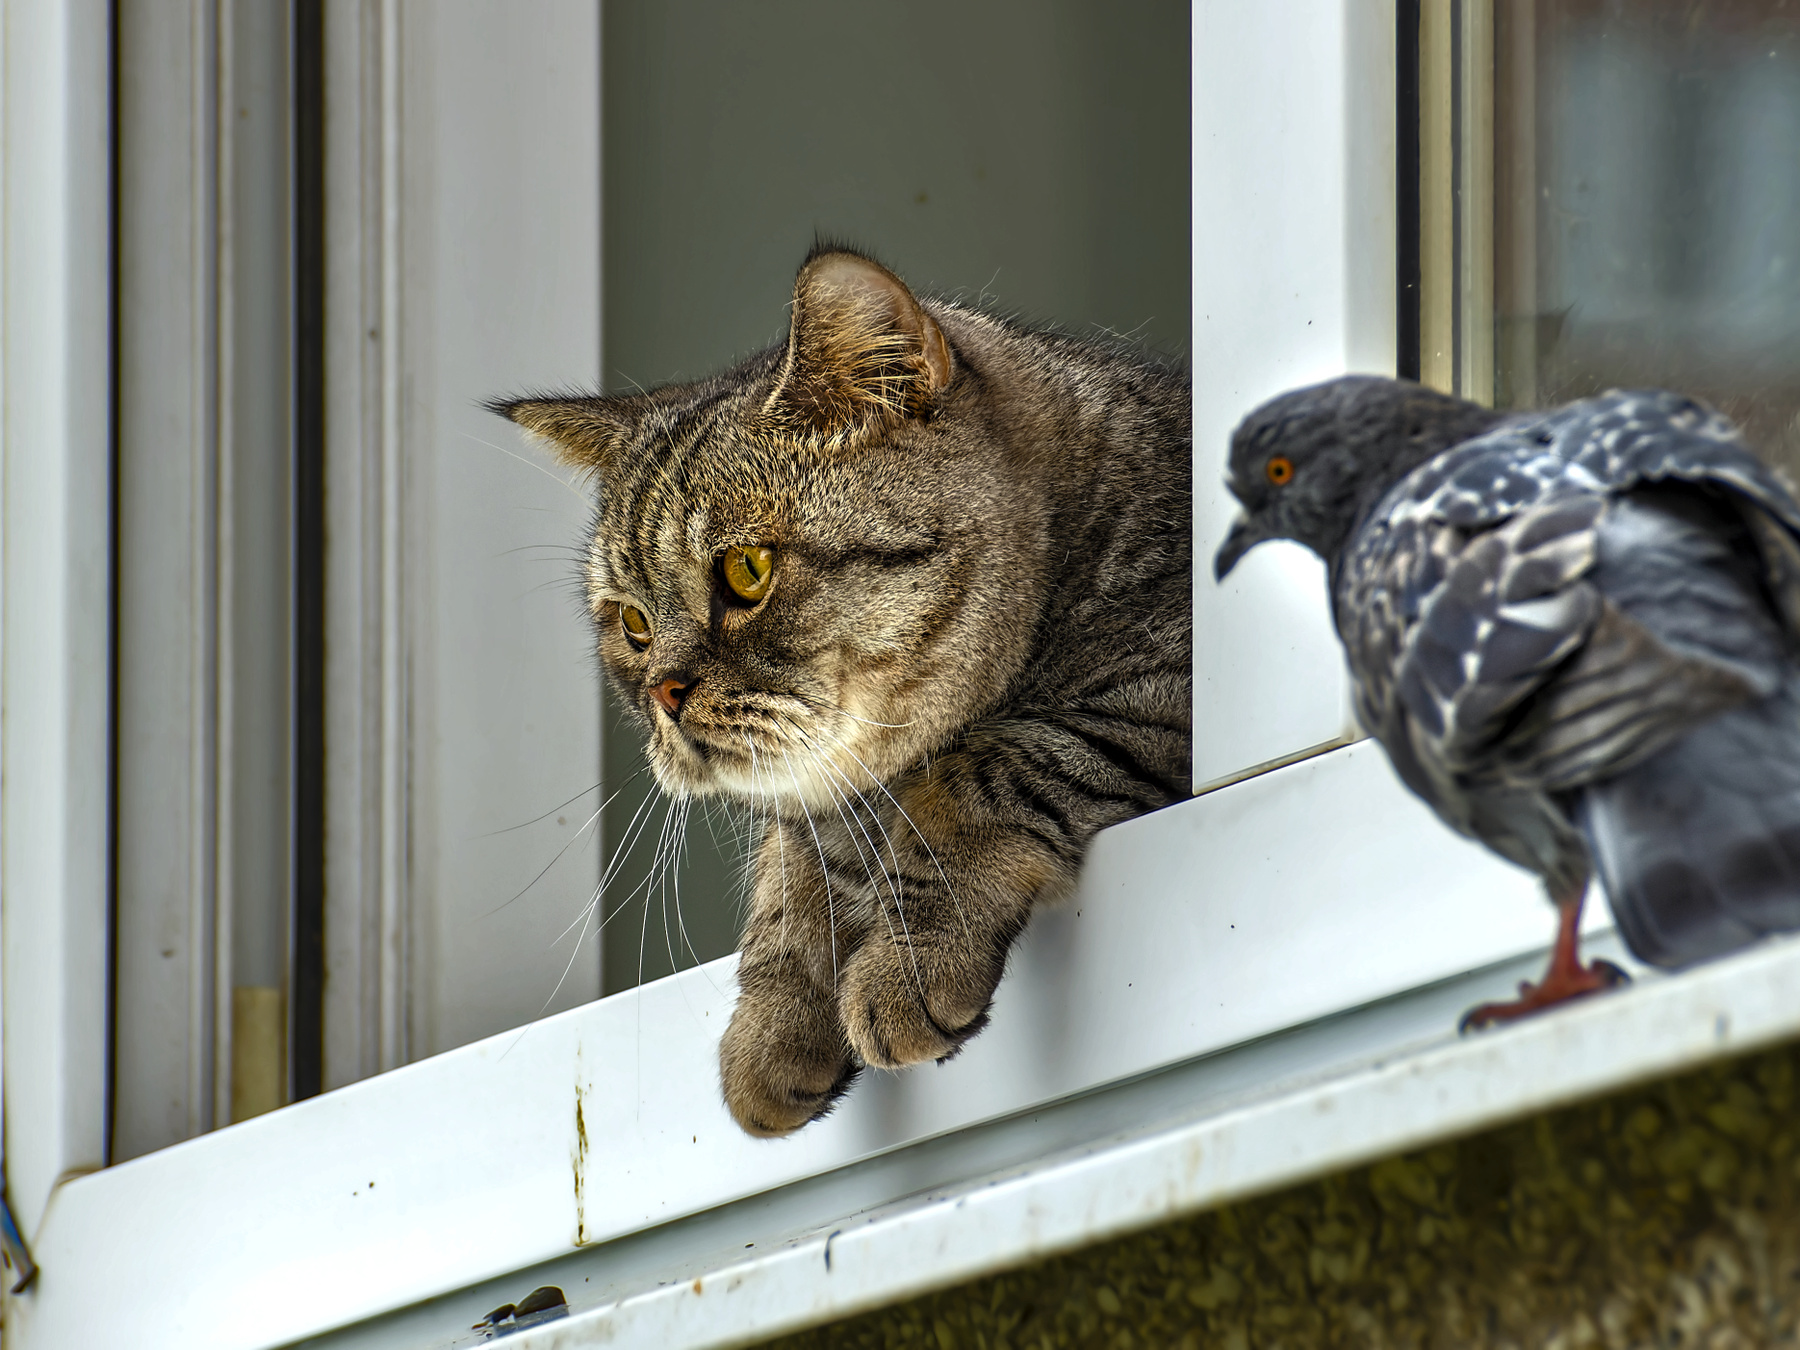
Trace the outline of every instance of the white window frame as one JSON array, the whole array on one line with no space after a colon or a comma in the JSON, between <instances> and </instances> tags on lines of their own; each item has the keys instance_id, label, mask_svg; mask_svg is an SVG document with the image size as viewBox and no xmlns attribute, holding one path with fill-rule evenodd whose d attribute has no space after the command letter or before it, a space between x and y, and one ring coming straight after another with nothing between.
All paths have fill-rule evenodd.
<instances>
[{"instance_id":1,"label":"white window frame","mask_svg":"<svg viewBox=\"0 0 1800 1350\"><path fill-rule=\"evenodd\" d=\"M601 871L585 821L599 801L591 794L524 832L499 832L598 782L601 717L586 627L566 584L569 552L589 521L583 494L479 403L518 388L591 386L600 376L599 9L591 0L535 0L529 9L393 0L328 0L326 8L327 279L327 816L325 1088L337 1088L542 1014L573 1007L599 996L599 965L591 930L559 936ZM564 904L545 903L546 885L495 915L496 905L572 841L551 880Z\"/></svg>"},{"instance_id":2,"label":"white window frame","mask_svg":"<svg viewBox=\"0 0 1800 1350\"><path fill-rule=\"evenodd\" d=\"M106 1067L109 649L110 309L108 15L104 0L6 6L0 37L3 197L0 201L0 332L0 394L4 443L0 636L0 990L4 1001L5 1165L8 1199L24 1233L38 1230L56 1189L103 1162Z\"/></svg>"},{"instance_id":3,"label":"white window frame","mask_svg":"<svg viewBox=\"0 0 1800 1350\"><path fill-rule=\"evenodd\" d=\"M720 1104L714 1053L731 1005L732 957L550 1017L99 1173L104 1062L105 816L106 424L87 372L106 368L104 4L21 0L6 9L4 183L4 793L0 799L7 1190L43 1271L33 1289L5 1302L14 1347L438 1344L466 1335L471 1318L553 1276L576 1305L556 1343L736 1344L1639 1078L1796 1034L1800 1015L1782 995L1800 967L1800 943L1779 943L1492 1037L1454 1041L1453 1010L1533 965L1551 925L1534 881L1448 833L1396 783L1378 747L1354 741L1315 567L1272 552L1222 590L1204 572L1228 507L1216 485L1226 433L1246 408L1281 387L1345 370L1392 367L1394 16L1391 0L1194 1L1196 781L1221 787L1103 834L1071 904L1036 916L1003 982L990 1028L950 1065L867 1076L833 1116L778 1144L746 1138ZM366 929L380 1033L358 1053L377 1069L396 1063L390 867L403 787L390 514L369 525L373 594L389 597L345 677L364 681L373 720L363 797L380 900ZM396 355L363 364L365 434L384 486L397 474ZM375 234L381 315L406 302L390 242ZM382 184L400 170L390 122L379 119ZM391 25L395 0L373 0L353 12ZM374 103L394 97L391 70L371 75Z\"/></svg>"}]
</instances>

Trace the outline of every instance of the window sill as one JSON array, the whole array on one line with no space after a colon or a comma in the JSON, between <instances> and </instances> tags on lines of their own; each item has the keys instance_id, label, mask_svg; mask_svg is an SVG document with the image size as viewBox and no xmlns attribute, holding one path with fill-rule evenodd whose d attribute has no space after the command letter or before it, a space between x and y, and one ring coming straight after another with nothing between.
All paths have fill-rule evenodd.
<instances>
[{"instance_id":1,"label":"window sill","mask_svg":"<svg viewBox=\"0 0 1800 1350\"><path fill-rule=\"evenodd\" d=\"M571 1350L590 1345L641 1344L681 1350L742 1345L850 1315L1415 1148L1771 1045L1800 1033L1800 1011L1791 995L1800 977L1800 940L1789 939L1674 978L1649 975L1632 988L1519 1026L1460 1040L1448 1031L1453 1011L1496 985L1492 978L1454 980L1387 1012L1390 1033L1406 1023L1436 1028L1436 1040L1209 1102L1195 1112L823 1225L764 1254L664 1274L662 1283L506 1342L518 1350ZM1301 1035L1219 1056L1261 1061L1268 1068L1317 1048ZM1184 1076L1184 1085L1205 1094L1204 1073ZM1234 1077L1221 1063L1215 1077Z\"/></svg>"},{"instance_id":2,"label":"window sill","mask_svg":"<svg viewBox=\"0 0 1800 1350\"><path fill-rule=\"evenodd\" d=\"M1122 1168L1186 1167L1179 1185L1126 1171L1100 1188L1119 1200L1060 1201L1014 1232L999 1218L947 1243L939 1266L884 1254L861 1283L796 1293L812 1237L731 1271L770 1294L746 1297L732 1337L769 1334L772 1316L826 1316L1029 1256L1201 1204L1476 1125L1614 1082L1620 1061L1640 1076L1691 1063L1690 1043L1722 1055L1800 1028L1751 977L1765 968L1773 991L1800 950L1778 945L1501 1035L1446 1045L1458 1010L1532 972L1552 917L1533 880L1450 835L1398 786L1378 748L1365 743L1319 756L1115 828L1097 841L1076 899L1035 919L1003 983L990 1028L951 1064L866 1077L835 1115L785 1141L751 1141L731 1126L718 1097L714 1051L730 1007L730 960L717 962L63 1185L34 1241L41 1281L15 1308L18 1347L108 1343L255 1348L346 1329L335 1344L446 1344L553 1272L583 1317L661 1317L725 1344L723 1312L683 1312L658 1282L727 1269L726 1252L762 1251L849 1213L885 1217L833 1224L867 1243L943 1221L930 1200L881 1208L947 1186L1014 1198ZM145 1241L179 1211L185 1245ZM1491 1056L1526 1066L1479 1090ZM1663 1001L1684 991L1710 1011L1666 1014ZM1120 1135L1156 1120L1189 1122L1136 1138ZM1580 1038L1589 1023L1611 1027L1599 1051Z\"/></svg>"}]
</instances>

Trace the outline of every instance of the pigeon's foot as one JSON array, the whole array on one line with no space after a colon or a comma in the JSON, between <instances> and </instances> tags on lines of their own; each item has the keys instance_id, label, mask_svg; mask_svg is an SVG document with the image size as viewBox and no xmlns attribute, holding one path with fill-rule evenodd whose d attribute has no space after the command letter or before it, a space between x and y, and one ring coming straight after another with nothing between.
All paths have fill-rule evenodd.
<instances>
[{"instance_id":1,"label":"pigeon's foot","mask_svg":"<svg viewBox=\"0 0 1800 1350\"><path fill-rule=\"evenodd\" d=\"M1619 967L1605 960L1597 960L1585 966L1576 965L1568 972L1551 971L1539 984L1523 980L1519 986L1520 998L1511 1001L1483 1003L1465 1012L1459 1023L1459 1031L1464 1033L1529 1015L1561 1003L1628 984L1631 978Z\"/></svg>"},{"instance_id":2,"label":"pigeon's foot","mask_svg":"<svg viewBox=\"0 0 1800 1350\"><path fill-rule=\"evenodd\" d=\"M1459 1023L1458 1031L1464 1033L1533 1014L1556 1005L1630 983L1630 977L1613 963L1600 959L1583 966L1577 958L1579 921L1585 892L1585 884L1571 895L1558 899L1559 927L1548 970L1540 983L1520 982L1517 1000L1481 1004L1465 1013Z\"/></svg>"}]
</instances>

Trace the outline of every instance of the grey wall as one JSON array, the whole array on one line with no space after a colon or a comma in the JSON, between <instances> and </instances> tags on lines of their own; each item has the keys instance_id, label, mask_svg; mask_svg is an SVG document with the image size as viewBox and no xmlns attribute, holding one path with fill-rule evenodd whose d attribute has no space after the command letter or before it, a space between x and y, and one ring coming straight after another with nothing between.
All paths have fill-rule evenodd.
<instances>
[{"instance_id":1,"label":"grey wall","mask_svg":"<svg viewBox=\"0 0 1800 1350\"><path fill-rule=\"evenodd\" d=\"M816 233L864 246L921 291L972 298L998 309L1073 330L1127 332L1164 351L1186 352L1190 332L1189 7L1185 0L1102 5L1085 0L926 0L881 4L858 0L605 0L603 46L605 381L610 391L697 377L783 336L793 274ZM656 826L609 893L608 907L626 906L606 929L604 987L609 991L730 950L735 942L734 874L741 854L726 823L693 826L680 885L683 934L663 931L664 889L653 888L650 920L628 894L643 883ZM604 767L611 791L643 764L634 735L608 710ZM636 785L618 796L604 819L605 848L616 848L644 795Z\"/></svg>"}]
</instances>

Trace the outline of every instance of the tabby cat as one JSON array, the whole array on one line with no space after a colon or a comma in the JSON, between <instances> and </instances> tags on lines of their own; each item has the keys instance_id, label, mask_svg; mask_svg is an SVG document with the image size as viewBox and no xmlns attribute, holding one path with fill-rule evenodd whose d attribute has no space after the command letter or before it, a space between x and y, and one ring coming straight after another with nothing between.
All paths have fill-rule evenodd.
<instances>
[{"instance_id":1,"label":"tabby cat","mask_svg":"<svg viewBox=\"0 0 1800 1350\"><path fill-rule=\"evenodd\" d=\"M737 1123L754 1135L782 1135L826 1113L865 1065L891 1069L950 1056L983 1026L1010 947L1036 904L1068 893L1094 832L1185 796L1190 786L1190 395L1186 373L1106 343L1035 330L952 302L917 299L893 273L858 253L817 247L797 275L788 339L715 378L623 397L528 397L492 405L599 481L599 503L584 570L601 660L643 726L656 779L673 797L721 796L748 805L761 831L738 971L739 999L720 1051L724 1098Z\"/></svg>"}]
</instances>

